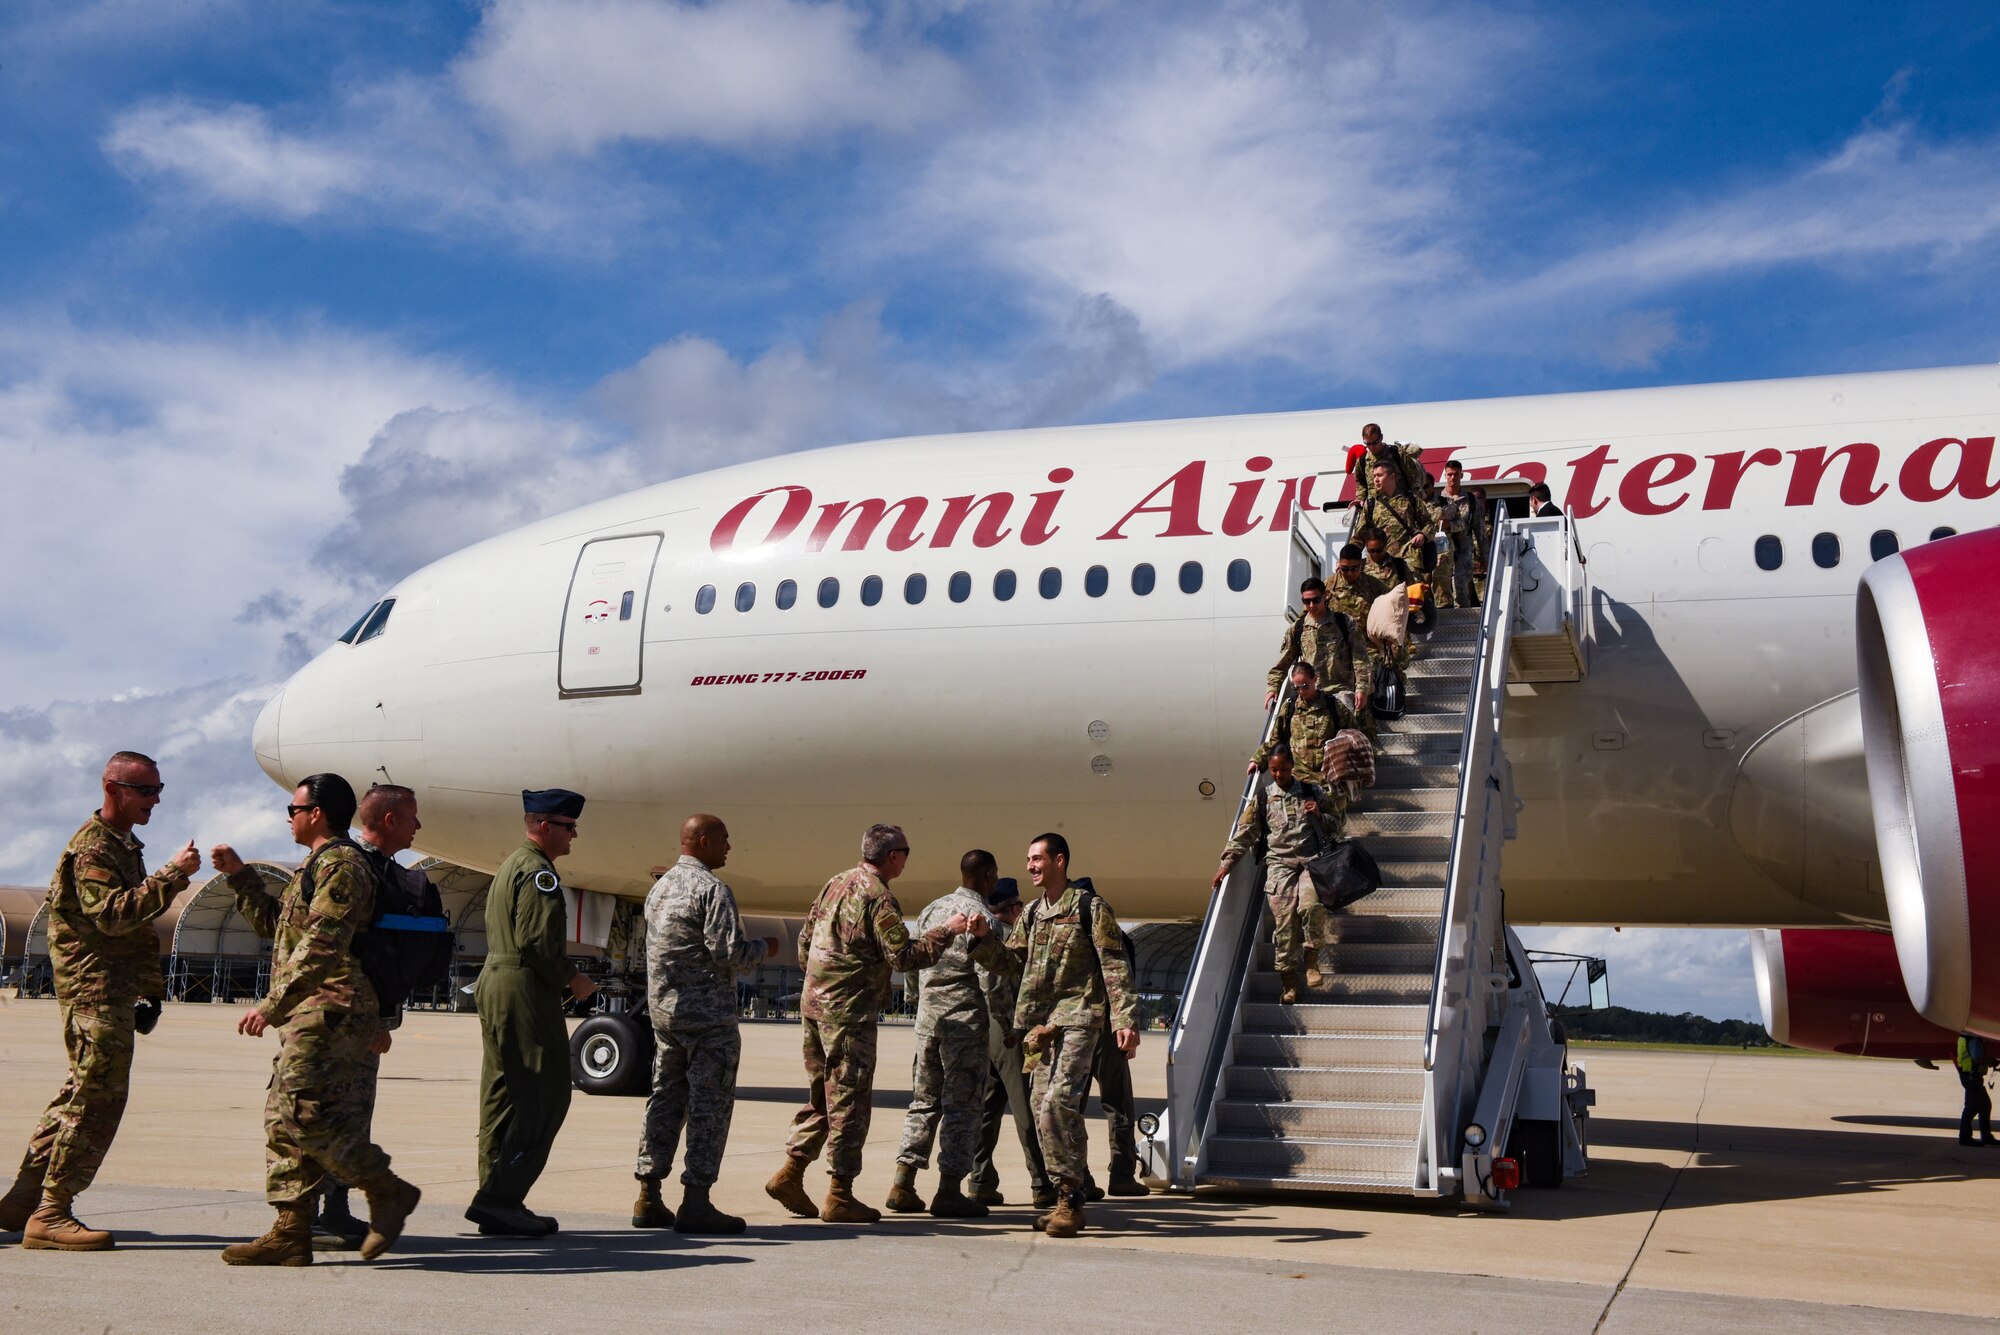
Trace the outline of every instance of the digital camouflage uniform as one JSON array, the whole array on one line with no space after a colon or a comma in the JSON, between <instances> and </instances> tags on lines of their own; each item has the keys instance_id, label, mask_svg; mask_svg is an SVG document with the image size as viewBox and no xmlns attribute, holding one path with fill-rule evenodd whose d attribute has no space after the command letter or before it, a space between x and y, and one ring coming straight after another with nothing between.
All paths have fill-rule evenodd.
<instances>
[{"instance_id":1,"label":"digital camouflage uniform","mask_svg":"<svg viewBox=\"0 0 2000 1335\"><path fill-rule=\"evenodd\" d=\"M1050 1024L1057 1029L1041 1052L1034 1068L1033 1101L1042 1150L1050 1177L1074 1199L1087 1175L1087 1134L1084 1109L1099 1039L1105 1032L1136 1027L1137 998L1130 965L1113 910L1093 893L1092 923L1081 923L1083 893L1072 882L1052 903L1043 895L1032 900L1009 947L1022 961L1022 980L1013 1023L1019 1032Z\"/></svg>"},{"instance_id":2,"label":"digital camouflage uniform","mask_svg":"<svg viewBox=\"0 0 2000 1335\"><path fill-rule=\"evenodd\" d=\"M146 876L139 839L115 830L94 813L70 840L53 875L47 905L48 947L69 1067L67 1079L39 1121L22 1162L23 1175L40 1175L47 1190L73 1197L89 1187L113 1141L127 1101L135 1035L135 1004L143 998L161 999L165 992L154 923L189 879L176 865Z\"/></svg>"},{"instance_id":3,"label":"digital camouflage uniform","mask_svg":"<svg viewBox=\"0 0 2000 1335\"><path fill-rule=\"evenodd\" d=\"M1358 690L1366 659L1365 618L1359 621L1336 608L1323 623L1303 611L1289 617L1279 656L1267 676L1267 689L1275 694L1282 690L1293 662L1304 661L1313 664L1320 687L1327 692ZM1355 697L1357 705L1367 699L1364 691Z\"/></svg>"},{"instance_id":4,"label":"digital camouflage uniform","mask_svg":"<svg viewBox=\"0 0 2000 1335\"><path fill-rule=\"evenodd\" d=\"M1028 1170L1032 1190L1038 1194L1049 1185L1035 1122L1030 1081L1023 1065L1025 1058L1012 1029L1019 991L1019 974L1009 969L996 969L980 964L977 972L990 1016L987 1049L992 1075L981 1119L980 1140L973 1171L974 1183L981 1189L997 1189L1000 1177L992 1162L1004 1120L1012 1119ZM994 938L1004 946L1019 929L995 920ZM1020 960L1008 951L1015 970Z\"/></svg>"},{"instance_id":5,"label":"digital camouflage uniform","mask_svg":"<svg viewBox=\"0 0 2000 1335\"><path fill-rule=\"evenodd\" d=\"M1360 517L1361 528L1380 527L1386 538L1386 552L1407 562L1413 571L1421 571L1420 549L1424 536L1435 534L1439 526L1438 515L1431 505L1405 489L1392 496L1376 496L1364 503Z\"/></svg>"},{"instance_id":6,"label":"digital camouflage uniform","mask_svg":"<svg viewBox=\"0 0 2000 1335\"><path fill-rule=\"evenodd\" d=\"M1273 919L1273 942L1276 970L1283 975L1303 968L1303 948L1323 944L1327 935L1327 914L1305 869L1309 859L1330 848L1342 836L1343 818L1317 787L1295 780L1290 788L1281 788L1268 775L1259 780L1256 800L1248 803L1220 860L1228 868L1262 847L1265 867L1264 890ZM1305 811L1307 801L1318 803L1318 812Z\"/></svg>"},{"instance_id":7,"label":"digital camouflage uniform","mask_svg":"<svg viewBox=\"0 0 2000 1335\"><path fill-rule=\"evenodd\" d=\"M239 911L257 932L273 941L270 989L256 1009L277 1032L279 1044L266 1104L267 1200L277 1206L315 1197L327 1177L354 1186L386 1172L390 1159L369 1137L378 1060L369 1050L382 1027L377 994L351 949L352 936L372 920L377 886L374 871L359 848L341 842L322 846L273 900L256 870L246 867L228 877Z\"/></svg>"},{"instance_id":8,"label":"digital camouflage uniform","mask_svg":"<svg viewBox=\"0 0 2000 1335\"><path fill-rule=\"evenodd\" d=\"M715 1183L731 1126L741 1047L736 973L765 959L766 942L747 938L732 890L698 859L685 854L654 885L645 903L648 1006L656 1042L652 1089L647 1103L635 1174L641 1180L657 1182L669 1172L685 1126L687 1147L681 1179L685 1186L710 1188Z\"/></svg>"},{"instance_id":9,"label":"digital camouflage uniform","mask_svg":"<svg viewBox=\"0 0 2000 1335\"><path fill-rule=\"evenodd\" d=\"M1327 743L1342 729L1360 729L1361 724L1354 711L1326 690L1316 690L1311 701L1296 696L1286 701L1280 710L1272 740L1263 744L1254 755L1254 762L1260 770L1265 767L1275 743L1283 740L1291 749L1295 776L1305 782L1325 788L1324 766ZM1332 800L1336 809L1343 810L1347 804L1344 791Z\"/></svg>"},{"instance_id":10,"label":"digital camouflage uniform","mask_svg":"<svg viewBox=\"0 0 2000 1335\"><path fill-rule=\"evenodd\" d=\"M972 1172L977 1156L982 1116L991 1070L989 1047L991 1022L980 968L974 960L970 934L953 939L938 962L920 972L911 1093L897 1162L920 1169L928 1166L933 1143L937 1143L939 1179L952 1182ZM1001 929L978 893L962 886L930 903L917 918L919 935L941 928L954 914L982 917L997 931Z\"/></svg>"},{"instance_id":11,"label":"digital camouflage uniform","mask_svg":"<svg viewBox=\"0 0 2000 1335\"><path fill-rule=\"evenodd\" d=\"M1442 529L1448 535L1450 546L1448 551L1440 555L1433 577L1435 604L1441 608L1472 605L1472 572L1483 537L1475 498L1465 490L1455 497L1441 490L1437 496L1435 506Z\"/></svg>"},{"instance_id":12,"label":"digital camouflage uniform","mask_svg":"<svg viewBox=\"0 0 2000 1335\"><path fill-rule=\"evenodd\" d=\"M1357 691L1360 699L1372 699L1379 656L1372 642L1366 638L1367 615L1375 599L1388 591L1389 585L1370 575L1365 560L1363 570L1350 582L1336 570L1326 581L1329 606L1351 618L1362 638L1366 650L1356 663Z\"/></svg>"},{"instance_id":13,"label":"digital camouflage uniform","mask_svg":"<svg viewBox=\"0 0 2000 1335\"><path fill-rule=\"evenodd\" d=\"M809 1084L808 1102L795 1116L786 1151L795 1159L813 1161L825 1147L830 1175L850 1179L859 1172L870 1120L879 1012L889 999L893 971L910 972L938 962L951 941L940 928L913 940L904 926L899 905L885 882L864 865L832 877L815 899L797 942L805 973L801 1005L804 1062Z\"/></svg>"},{"instance_id":14,"label":"digital camouflage uniform","mask_svg":"<svg viewBox=\"0 0 2000 1335\"><path fill-rule=\"evenodd\" d=\"M561 1008L577 966L566 957L566 908L561 884L551 862L533 842L524 840L501 865L486 895L485 918L489 950L474 988L482 1035L482 1100L478 1148L480 1185L474 1204L487 1209L522 1209L527 1194L543 1170L570 1103L571 1075L568 1029Z\"/></svg>"}]
</instances>

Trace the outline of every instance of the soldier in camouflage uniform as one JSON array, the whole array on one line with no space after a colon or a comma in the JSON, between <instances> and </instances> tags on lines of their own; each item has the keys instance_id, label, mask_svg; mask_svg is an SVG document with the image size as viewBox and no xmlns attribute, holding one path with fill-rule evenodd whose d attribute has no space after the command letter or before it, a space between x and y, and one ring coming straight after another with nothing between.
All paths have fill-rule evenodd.
<instances>
[{"instance_id":1,"label":"soldier in camouflage uniform","mask_svg":"<svg viewBox=\"0 0 2000 1335\"><path fill-rule=\"evenodd\" d=\"M1006 1204L993 1159L1004 1121L1012 1119L1029 1174L1032 1199L1037 1208L1046 1209L1056 1204L1056 1189L1049 1183L1034 1119L1030 1088L1013 1022L1019 988L1018 975L980 965L977 970L991 1020L987 1047L992 1076L981 1122L980 1139L968 1195L987 1207ZM1015 878L1000 878L987 900L988 913L995 919L994 934L1004 945L1010 938L1025 910Z\"/></svg>"},{"instance_id":2,"label":"soldier in camouflage uniform","mask_svg":"<svg viewBox=\"0 0 2000 1335\"><path fill-rule=\"evenodd\" d=\"M963 1194L961 1182L974 1168L991 1064L988 1049L991 1023L981 969L971 956L972 939L957 937L939 962L920 972L911 1101L907 1110L894 1183L886 1204L893 1212L912 1213L926 1208L914 1187L917 1173L928 1166L932 1145L937 1142L939 1183L928 1210L937 1218L976 1218L988 1215L988 1208ZM987 910L987 896L998 882L997 861L988 850L971 850L961 857L961 886L929 904L916 920L920 936L956 917L982 919L995 931L999 923Z\"/></svg>"},{"instance_id":3,"label":"soldier in camouflage uniform","mask_svg":"<svg viewBox=\"0 0 2000 1335\"><path fill-rule=\"evenodd\" d=\"M828 880L811 907L797 944L805 975L801 1004L804 1056L810 1099L794 1118L785 1165L766 1185L767 1193L796 1215L843 1223L875 1223L881 1213L853 1198L852 1181L859 1171L870 1119L878 1016L890 993L891 975L935 964L967 922L958 915L914 940L904 926L900 907L887 885L908 865L909 845L900 827L877 824L863 836L861 864ZM825 1148L832 1182L824 1205L816 1210L803 1187L804 1170ZM983 932L984 919L977 919L973 930Z\"/></svg>"},{"instance_id":4,"label":"soldier in camouflage uniform","mask_svg":"<svg viewBox=\"0 0 2000 1335\"><path fill-rule=\"evenodd\" d=\"M1362 429L1364 451L1353 457L1348 466L1355 483L1354 505L1363 506L1380 488L1372 470L1379 465L1390 466L1403 491L1417 491L1424 475L1421 459L1422 451L1418 446L1386 441L1378 424L1368 423Z\"/></svg>"},{"instance_id":5,"label":"soldier in camouflage uniform","mask_svg":"<svg viewBox=\"0 0 2000 1335\"><path fill-rule=\"evenodd\" d=\"M726 863L731 843L722 819L703 813L688 817L680 831L680 860L657 880L645 903L648 1006L656 1040L652 1090L647 1103L635 1174L641 1186L631 1219L635 1228L671 1228L687 1234L740 1234L745 1220L718 1210L709 1200L729 1135L741 1048L736 972L757 965L778 949L776 938L747 939L731 888L713 873ZM678 1213L665 1207L659 1184L670 1168L685 1126L688 1148L682 1173L683 1197Z\"/></svg>"},{"instance_id":6,"label":"soldier in camouflage uniform","mask_svg":"<svg viewBox=\"0 0 2000 1335\"><path fill-rule=\"evenodd\" d=\"M1362 727L1355 713L1336 696L1319 689L1315 671L1309 662L1294 663L1290 671L1295 693L1280 711L1272 740L1261 745L1245 773L1254 773L1264 766L1276 745L1290 749L1296 775L1304 782L1320 787L1329 787L1323 774L1327 744L1342 730ZM1346 803L1344 795L1334 802L1343 811Z\"/></svg>"},{"instance_id":7,"label":"soldier in camouflage uniform","mask_svg":"<svg viewBox=\"0 0 2000 1335\"><path fill-rule=\"evenodd\" d=\"M1372 641L1366 638L1367 614L1375 599L1388 591L1388 586L1366 572L1364 551L1357 543L1348 543L1340 549L1332 578L1327 583L1327 595L1330 607L1346 615L1362 633L1366 651L1356 662L1356 689L1359 699L1372 701L1380 656ZM1372 705L1365 710L1357 700L1357 709L1373 727Z\"/></svg>"},{"instance_id":8,"label":"soldier in camouflage uniform","mask_svg":"<svg viewBox=\"0 0 2000 1335\"><path fill-rule=\"evenodd\" d=\"M1049 832L1030 842L1026 866L1031 880L1041 891L1008 946L1022 961L1022 978L1014 1021L1034 1068L1033 1099L1043 1155L1059 1196L1054 1208L1035 1222L1050 1237L1075 1237L1084 1226L1084 1184L1088 1176L1084 1106L1100 1036L1108 1026L1120 1051L1129 1056L1138 1048L1137 998L1131 966L1113 910L1095 893L1086 894L1068 879L1069 847L1063 836Z\"/></svg>"},{"instance_id":9,"label":"soldier in camouflage uniform","mask_svg":"<svg viewBox=\"0 0 2000 1335\"><path fill-rule=\"evenodd\" d=\"M1456 459L1446 462L1444 486L1434 499L1441 526L1449 541L1449 549L1440 555L1433 577L1434 601L1441 608L1473 606L1472 579L1474 565L1483 544L1483 528L1475 496L1462 488L1463 467Z\"/></svg>"},{"instance_id":10,"label":"soldier in camouflage uniform","mask_svg":"<svg viewBox=\"0 0 2000 1335\"><path fill-rule=\"evenodd\" d=\"M1426 564L1424 557L1433 548L1433 536L1439 528L1438 514L1421 495L1421 489L1404 486L1397 470L1388 464L1378 462L1372 468L1374 487L1371 495L1360 507L1359 524L1362 529L1377 528L1384 534L1388 553L1403 559L1413 571L1421 572Z\"/></svg>"},{"instance_id":11,"label":"soldier in camouflage uniform","mask_svg":"<svg viewBox=\"0 0 2000 1335\"><path fill-rule=\"evenodd\" d=\"M566 904L553 861L569 853L586 799L573 791L553 788L522 791L525 839L500 866L488 890L485 909L488 950L474 988L482 1035L481 1114L478 1144L480 1186L464 1216L488 1236L537 1237L557 1232L557 1220L527 1210L524 1197L540 1176L569 1107L571 1092L569 1033L561 1008L566 997L582 1000L594 994L597 986L567 957Z\"/></svg>"},{"instance_id":12,"label":"soldier in camouflage uniform","mask_svg":"<svg viewBox=\"0 0 2000 1335\"><path fill-rule=\"evenodd\" d=\"M79 1251L109 1249L115 1241L108 1231L87 1229L72 1214L72 1200L90 1185L114 1138L126 1103L135 1032L135 1008L143 1001L157 1002L165 993L153 924L201 862L192 842L156 874L147 876L133 826L147 823L163 789L155 762L135 752L118 752L107 763L102 776L103 804L72 837L55 870L47 902L48 944L70 1075L34 1130L13 1187L0 1202L0 1232L24 1231L23 1247Z\"/></svg>"},{"instance_id":13,"label":"soldier in camouflage uniform","mask_svg":"<svg viewBox=\"0 0 2000 1335\"><path fill-rule=\"evenodd\" d=\"M267 1160L266 1195L279 1217L271 1230L257 1240L223 1249L223 1260L234 1265L304 1265L312 1263L313 1201L328 1176L364 1189L371 1219L360 1255L373 1260L395 1241L421 1192L389 1171L389 1157L369 1137L382 1028L378 995L351 948L353 935L373 920L377 884L373 867L346 834L358 805L351 786L337 774L311 775L296 788L288 812L295 841L311 852L276 902L264 891L262 879L226 844L213 849L212 862L235 892L238 910L258 932L273 939L271 983L267 996L240 1019L237 1030L254 1038L275 1027L280 1042L266 1104Z\"/></svg>"},{"instance_id":14,"label":"soldier in camouflage uniform","mask_svg":"<svg viewBox=\"0 0 2000 1335\"><path fill-rule=\"evenodd\" d=\"M1316 786L1295 780L1292 752L1283 746L1271 748L1267 761L1268 777L1258 784L1256 799L1247 803L1211 884L1218 890L1244 855L1260 850L1265 868L1264 890L1273 919L1273 945L1283 1004L1297 1003L1301 981L1300 971L1306 946L1315 952L1327 942L1327 914L1306 871L1307 861L1332 847L1341 838L1343 823L1340 814ZM1303 978L1307 986L1317 988L1324 982L1316 959Z\"/></svg>"},{"instance_id":15,"label":"soldier in camouflage uniform","mask_svg":"<svg viewBox=\"0 0 2000 1335\"><path fill-rule=\"evenodd\" d=\"M1300 660L1312 664L1323 689L1335 693L1353 691L1352 704L1355 709L1366 711L1367 695L1359 688L1366 662L1365 616L1360 622L1332 605L1326 583L1313 576L1301 584L1302 613L1289 619L1279 658L1267 676L1266 710L1278 697L1288 668Z\"/></svg>"}]
</instances>

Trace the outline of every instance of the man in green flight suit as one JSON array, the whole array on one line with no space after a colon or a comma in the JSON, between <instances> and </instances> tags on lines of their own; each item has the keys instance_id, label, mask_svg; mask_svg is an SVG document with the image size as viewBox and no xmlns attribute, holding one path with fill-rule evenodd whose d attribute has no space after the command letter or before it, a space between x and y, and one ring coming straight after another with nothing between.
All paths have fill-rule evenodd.
<instances>
[{"instance_id":1,"label":"man in green flight suit","mask_svg":"<svg viewBox=\"0 0 2000 1335\"><path fill-rule=\"evenodd\" d=\"M553 862L570 851L585 797L560 788L522 791L526 839L498 869L486 899L487 954L474 990L483 1040L481 1116L478 1151L480 1187L464 1216L488 1236L540 1237L557 1231L557 1220L527 1211L524 1200L543 1169L570 1102L571 1080L568 1032L561 1009L565 996L584 1000L597 988L566 956L566 905Z\"/></svg>"}]
</instances>

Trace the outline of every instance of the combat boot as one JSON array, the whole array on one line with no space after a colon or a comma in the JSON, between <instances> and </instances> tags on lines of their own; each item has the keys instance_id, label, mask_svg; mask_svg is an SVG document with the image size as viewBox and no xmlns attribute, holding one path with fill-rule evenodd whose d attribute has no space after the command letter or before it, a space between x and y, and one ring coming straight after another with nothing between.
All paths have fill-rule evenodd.
<instances>
[{"instance_id":1,"label":"combat boot","mask_svg":"<svg viewBox=\"0 0 2000 1335\"><path fill-rule=\"evenodd\" d=\"M20 1232L40 1205L43 1191L43 1169L23 1167L12 1187L0 1201L0 1233Z\"/></svg>"},{"instance_id":2,"label":"combat boot","mask_svg":"<svg viewBox=\"0 0 2000 1335\"><path fill-rule=\"evenodd\" d=\"M370 1218L368 1233L360 1249L363 1260L374 1260L382 1254L400 1237L407 1219L421 1199L421 1189L386 1170L360 1183L368 1201Z\"/></svg>"},{"instance_id":3,"label":"combat boot","mask_svg":"<svg viewBox=\"0 0 2000 1335\"><path fill-rule=\"evenodd\" d=\"M96 1251L113 1249L115 1239L110 1232L90 1229L75 1218L72 1212L72 1197L67 1193L45 1188L40 1205L25 1223L22 1245L23 1249L46 1249L68 1251Z\"/></svg>"},{"instance_id":4,"label":"combat boot","mask_svg":"<svg viewBox=\"0 0 2000 1335\"><path fill-rule=\"evenodd\" d=\"M1059 1191L1053 1184L1045 1183L1033 1188L1031 1203L1037 1209L1047 1210L1055 1205L1059 1198Z\"/></svg>"},{"instance_id":5,"label":"combat boot","mask_svg":"<svg viewBox=\"0 0 2000 1335\"><path fill-rule=\"evenodd\" d=\"M821 1213L804 1190L804 1174L808 1161L788 1153L785 1166L765 1184L766 1193L796 1216L807 1218L815 1217Z\"/></svg>"},{"instance_id":6,"label":"combat boot","mask_svg":"<svg viewBox=\"0 0 2000 1335\"><path fill-rule=\"evenodd\" d=\"M1298 970L1282 971L1279 975L1281 987L1279 1000L1281 1004L1289 1005L1296 1004L1299 998L1301 980Z\"/></svg>"},{"instance_id":7,"label":"combat boot","mask_svg":"<svg viewBox=\"0 0 2000 1335\"><path fill-rule=\"evenodd\" d=\"M941 1180L929 1207L929 1212L933 1217L964 1219L989 1217L990 1211L986 1206L961 1192L959 1179L953 1177Z\"/></svg>"},{"instance_id":8,"label":"combat boot","mask_svg":"<svg viewBox=\"0 0 2000 1335\"><path fill-rule=\"evenodd\" d=\"M682 1205L675 1218L674 1230L684 1234L715 1235L741 1235L746 1229L745 1219L725 1213L714 1206L710 1199L710 1189L704 1186L684 1185Z\"/></svg>"},{"instance_id":9,"label":"combat boot","mask_svg":"<svg viewBox=\"0 0 2000 1335\"><path fill-rule=\"evenodd\" d=\"M267 1233L252 1242L235 1244L223 1249L222 1258L227 1264L246 1266L280 1266L293 1267L310 1265L313 1260L312 1224L314 1203L310 1196L300 1201L278 1204L276 1221Z\"/></svg>"},{"instance_id":10,"label":"combat boot","mask_svg":"<svg viewBox=\"0 0 2000 1335\"><path fill-rule=\"evenodd\" d=\"M1085 1226L1083 1204L1073 1196L1064 1196L1047 1217L1047 1222L1042 1231L1051 1238L1075 1238Z\"/></svg>"},{"instance_id":11,"label":"combat boot","mask_svg":"<svg viewBox=\"0 0 2000 1335\"><path fill-rule=\"evenodd\" d=\"M967 1181L973 1189L965 1193L970 1198L987 1207L1006 1205L1005 1197L996 1184L982 1182L974 1178L968 1178Z\"/></svg>"},{"instance_id":12,"label":"combat boot","mask_svg":"<svg viewBox=\"0 0 2000 1335\"><path fill-rule=\"evenodd\" d=\"M1316 950L1308 954L1304 977L1306 988L1316 991L1323 988L1327 981L1327 973L1324 967L1324 956L1322 950Z\"/></svg>"},{"instance_id":13,"label":"combat boot","mask_svg":"<svg viewBox=\"0 0 2000 1335\"><path fill-rule=\"evenodd\" d=\"M1107 1185L1108 1195L1115 1197L1142 1197L1150 1194L1149 1188L1137 1178L1136 1167L1132 1165L1120 1165L1114 1167L1110 1174Z\"/></svg>"},{"instance_id":14,"label":"combat boot","mask_svg":"<svg viewBox=\"0 0 2000 1335\"><path fill-rule=\"evenodd\" d=\"M336 1185L325 1188L314 1224L313 1240L315 1248L322 1251L356 1251L365 1240L368 1230L367 1222L354 1218L349 1209L349 1190L344 1186Z\"/></svg>"},{"instance_id":15,"label":"combat boot","mask_svg":"<svg viewBox=\"0 0 2000 1335\"><path fill-rule=\"evenodd\" d=\"M860 1202L852 1195L852 1177L832 1176L827 1197L818 1217L825 1223L872 1224L880 1221L882 1215L879 1211Z\"/></svg>"},{"instance_id":16,"label":"combat boot","mask_svg":"<svg viewBox=\"0 0 2000 1335\"><path fill-rule=\"evenodd\" d=\"M896 1167L893 1186L885 1202L886 1209L899 1213L917 1213L925 1210L925 1203L915 1190L915 1180L918 1169L916 1165L899 1162Z\"/></svg>"},{"instance_id":17,"label":"combat boot","mask_svg":"<svg viewBox=\"0 0 2000 1335\"><path fill-rule=\"evenodd\" d=\"M676 1227L677 1215L663 1203L659 1181L655 1179L640 1179L639 1194L632 1208L631 1227L643 1229L663 1229Z\"/></svg>"}]
</instances>

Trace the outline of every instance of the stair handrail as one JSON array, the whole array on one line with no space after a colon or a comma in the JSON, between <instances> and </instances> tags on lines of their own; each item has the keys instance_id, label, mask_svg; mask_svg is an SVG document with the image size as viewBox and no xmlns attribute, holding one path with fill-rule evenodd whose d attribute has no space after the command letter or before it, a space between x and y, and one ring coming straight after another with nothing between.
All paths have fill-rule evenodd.
<instances>
[{"instance_id":1,"label":"stair handrail","mask_svg":"<svg viewBox=\"0 0 2000 1335\"><path fill-rule=\"evenodd\" d=\"M1177 1098L1176 1068L1183 1065L1180 1054L1197 1019L1195 1000L1209 991L1204 985L1213 969L1225 970L1225 982L1220 991L1226 997L1240 977L1245 953L1242 940L1218 946L1216 935L1226 899L1236 881L1234 874L1212 897L1199 934L1189 972L1169 1035L1167 1057L1169 1108L1168 1124L1170 1180L1179 1185L1210 1111L1226 1045L1222 1040L1220 1016L1212 1006L1202 1011L1216 1023L1205 1036L1193 1028L1193 1032L1207 1041L1200 1054L1200 1075L1183 1107ZM1288 676L1268 709L1259 745L1272 741L1281 712L1294 692ZM1247 774L1226 838L1232 837L1254 795L1261 773ZM1231 952L1225 959L1217 956L1222 948ZM1238 865L1247 871L1250 859ZM1253 913L1249 920L1254 923L1261 919Z\"/></svg>"},{"instance_id":2,"label":"stair handrail","mask_svg":"<svg viewBox=\"0 0 2000 1335\"><path fill-rule=\"evenodd\" d=\"M1514 603L1518 595L1518 538L1511 519L1503 515L1495 525L1487 565L1489 573L1473 676L1469 682L1466 717L1459 750L1459 800L1454 813L1437 944L1435 949L1431 1001L1424 1047L1424 1068L1428 1074L1435 1069L1437 1044L1444 1023L1445 985L1452 927L1458 917L1463 884L1469 871L1466 865L1470 807L1476 794L1483 801L1485 773L1490 769L1490 747L1499 727L1500 697L1505 692ZM1488 764L1475 764L1483 755Z\"/></svg>"}]
</instances>

